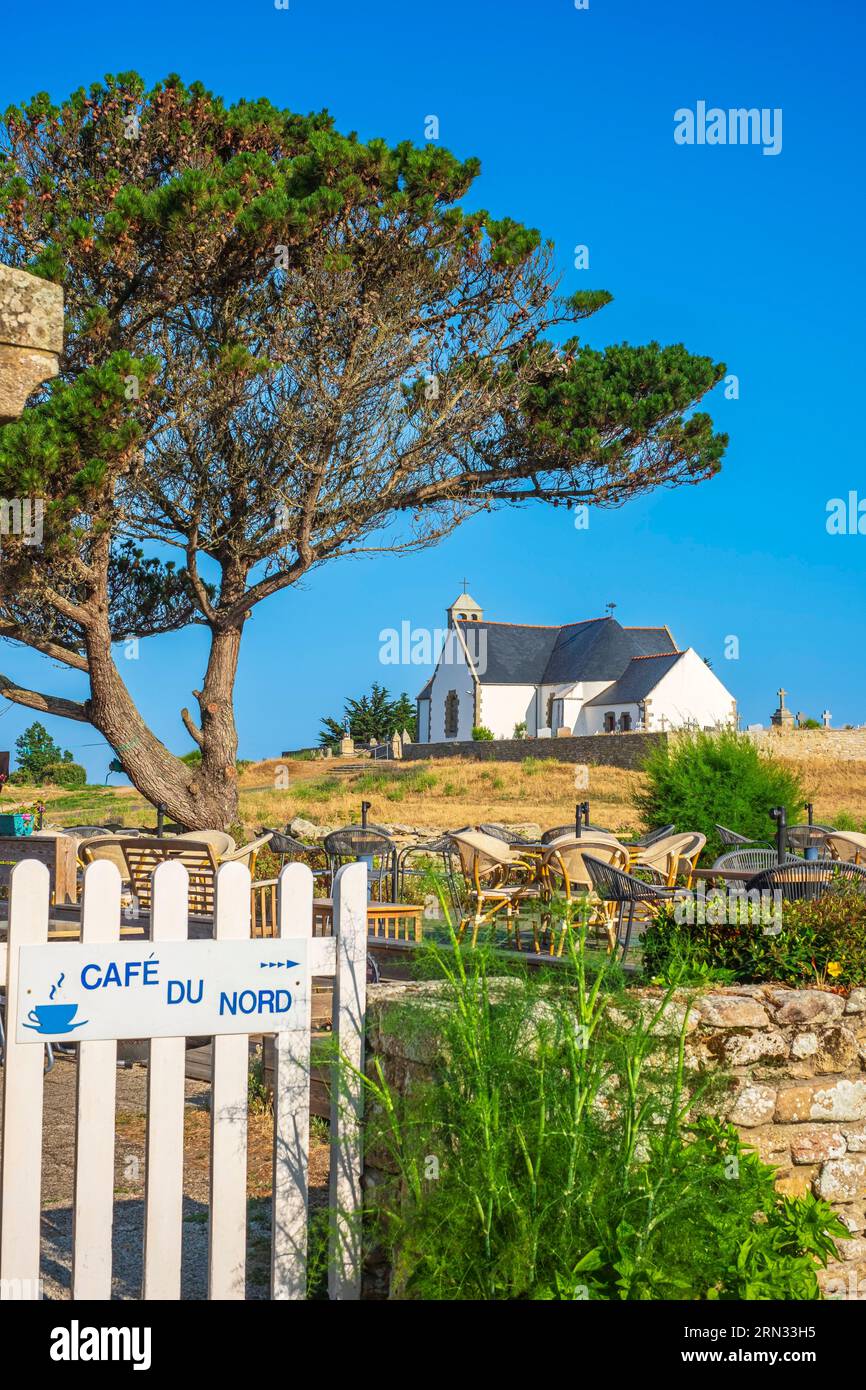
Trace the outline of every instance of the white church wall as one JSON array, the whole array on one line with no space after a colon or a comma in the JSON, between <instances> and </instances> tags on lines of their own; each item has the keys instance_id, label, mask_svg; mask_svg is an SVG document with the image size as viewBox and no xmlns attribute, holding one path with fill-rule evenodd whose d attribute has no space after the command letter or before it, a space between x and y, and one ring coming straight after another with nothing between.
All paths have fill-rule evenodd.
<instances>
[{"instance_id":1,"label":"white church wall","mask_svg":"<svg viewBox=\"0 0 866 1390\"><path fill-rule=\"evenodd\" d=\"M532 685L513 685L481 684L481 699L480 723L490 729L496 737L512 738L517 723L526 723L528 735L533 736L537 733L536 714L536 687ZM539 709L540 723L544 724L544 706Z\"/></svg>"},{"instance_id":2,"label":"white church wall","mask_svg":"<svg viewBox=\"0 0 866 1390\"><path fill-rule=\"evenodd\" d=\"M702 728L710 728L734 722L733 697L718 678L693 649L689 648L682 657L660 680L650 694L648 728L657 731L662 728L678 728L693 723Z\"/></svg>"},{"instance_id":3,"label":"white church wall","mask_svg":"<svg viewBox=\"0 0 866 1390\"><path fill-rule=\"evenodd\" d=\"M458 696L458 732L449 736L449 740L470 740L475 720L475 683L462 647L453 629L446 640L439 663L433 678L430 694L430 742L446 741L445 728L445 704L448 693L453 690Z\"/></svg>"}]
</instances>

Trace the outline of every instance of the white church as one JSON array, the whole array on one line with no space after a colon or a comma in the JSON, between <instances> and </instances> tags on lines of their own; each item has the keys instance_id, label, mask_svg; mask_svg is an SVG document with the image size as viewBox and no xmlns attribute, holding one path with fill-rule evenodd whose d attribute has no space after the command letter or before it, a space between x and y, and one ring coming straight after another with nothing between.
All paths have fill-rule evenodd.
<instances>
[{"instance_id":1,"label":"white church","mask_svg":"<svg viewBox=\"0 0 866 1390\"><path fill-rule=\"evenodd\" d=\"M489 621L475 600L465 591L448 607L445 639L434 673L417 698L419 743L471 740L473 727L486 726L496 738L511 738L522 724L528 736L590 735L638 730L656 731L737 726L737 703L732 695L693 648L680 649L667 626L649 627L624 626L610 616L555 627Z\"/></svg>"}]
</instances>

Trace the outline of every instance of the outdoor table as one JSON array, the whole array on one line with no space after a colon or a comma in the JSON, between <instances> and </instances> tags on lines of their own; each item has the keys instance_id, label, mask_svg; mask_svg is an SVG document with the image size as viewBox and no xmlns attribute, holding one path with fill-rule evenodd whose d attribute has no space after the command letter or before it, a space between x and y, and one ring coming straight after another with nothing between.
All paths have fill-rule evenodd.
<instances>
[{"instance_id":1,"label":"outdoor table","mask_svg":"<svg viewBox=\"0 0 866 1390\"><path fill-rule=\"evenodd\" d=\"M367 902L368 940L406 939L420 942L422 938L423 905L386 902ZM333 898L313 900L313 935L331 935L333 930Z\"/></svg>"},{"instance_id":2,"label":"outdoor table","mask_svg":"<svg viewBox=\"0 0 866 1390\"><path fill-rule=\"evenodd\" d=\"M707 868L699 868L694 871L693 877L704 881L741 882L747 881L764 870L751 868L749 869L728 867L719 869ZM768 867L776 867L772 865Z\"/></svg>"}]
</instances>

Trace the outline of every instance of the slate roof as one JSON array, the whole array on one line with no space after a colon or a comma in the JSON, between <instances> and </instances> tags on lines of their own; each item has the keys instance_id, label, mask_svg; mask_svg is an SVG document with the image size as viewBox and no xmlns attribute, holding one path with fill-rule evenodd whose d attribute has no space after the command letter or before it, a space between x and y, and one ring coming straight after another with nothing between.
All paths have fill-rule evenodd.
<instances>
[{"instance_id":1,"label":"slate roof","mask_svg":"<svg viewBox=\"0 0 866 1390\"><path fill-rule=\"evenodd\" d=\"M545 626L481 621L468 621L456 624L466 636L467 646L478 671L481 684L562 685L580 681L613 682L624 675L633 658L659 654L677 654L677 648L667 627L624 627L610 616L559 626ZM425 698L430 694L429 681L417 698Z\"/></svg>"},{"instance_id":2,"label":"slate roof","mask_svg":"<svg viewBox=\"0 0 866 1390\"><path fill-rule=\"evenodd\" d=\"M684 653L675 651L656 655L642 655L632 658L621 677L605 690L586 702L586 706L636 704L643 700L682 657Z\"/></svg>"}]
</instances>

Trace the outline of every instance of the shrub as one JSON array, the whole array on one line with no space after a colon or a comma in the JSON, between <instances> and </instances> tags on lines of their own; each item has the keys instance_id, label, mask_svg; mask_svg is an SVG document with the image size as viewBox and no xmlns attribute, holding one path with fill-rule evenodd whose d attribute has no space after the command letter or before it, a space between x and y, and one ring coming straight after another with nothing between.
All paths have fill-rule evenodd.
<instances>
[{"instance_id":1,"label":"shrub","mask_svg":"<svg viewBox=\"0 0 866 1390\"><path fill-rule=\"evenodd\" d=\"M475 726L472 730L472 737L473 741L493 741L494 736L491 730L485 726Z\"/></svg>"},{"instance_id":2,"label":"shrub","mask_svg":"<svg viewBox=\"0 0 866 1390\"><path fill-rule=\"evenodd\" d=\"M71 761L64 761L47 765L42 772L42 781L46 783L67 787L85 786L87 779L86 770L83 766Z\"/></svg>"},{"instance_id":3,"label":"shrub","mask_svg":"<svg viewBox=\"0 0 866 1390\"><path fill-rule=\"evenodd\" d=\"M771 807L785 805L789 822L793 822L806 798L800 778L790 765L762 755L749 736L729 729L717 733L699 732L658 743L644 765L648 788L635 799L647 826L673 823L676 831L699 831L707 837L707 856L716 857L723 848L714 827L718 822L756 840L768 840L775 836L775 825L769 815Z\"/></svg>"},{"instance_id":4,"label":"shrub","mask_svg":"<svg viewBox=\"0 0 866 1390\"><path fill-rule=\"evenodd\" d=\"M517 740L524 740L527 736L527 725L526 721L522 721L515 724L512 737Z\"/></svg>"},{"instance_id":5,"label":"shrub","mask_svg":"<svg viewBox=\"0 0 866 1390\"><path fill-rule=\"evenodd\" d=\"M658 1024L669 994L650 1018L620 999L616 1011L605 1009L601 973L591 987L583 970L583 950L569 941L571 969L552 979L519 971L506 979L490 978L484 950L439 952L444 991L438 1002L414 1000L384 1022L392 1031L403 1030L442 1064L430 1081L418 1076L404 1096L393 1093L376 1056L366 1083L373 1103L368 1109L368 1144L385 1147L396 1177L377 1186L378 1235L391 1256L398 1298L423 1299L818 1299L817 1274L845 1230L828 1205L813 1198L787 1199L775 1192L775 1172L741 1143L735 1129L701 1113L699 1081L687 1096L683 1033L669 1037ZM682 1118L689 1107L696 1118L687 1126ZM739 1180L728 1179L734 1162Z\"/></svg>"},{"instance_id":6,"label":"shrub","mask_svg":"<svg viewBox=\"0 0 866 1390\"><path fill-rule=\"evenodd\" d=\"M738 924L678 923L672 910L662 911L646 929L643 940L644 969L650 978L667 982L710 978L749 982L773 981L798 986L820 984L851 986L866 984L866 895L854 888L847 887L826 894L818 900L782 904L781 932L773 934L759 921Z\"/></svg>"}]
</instances>

